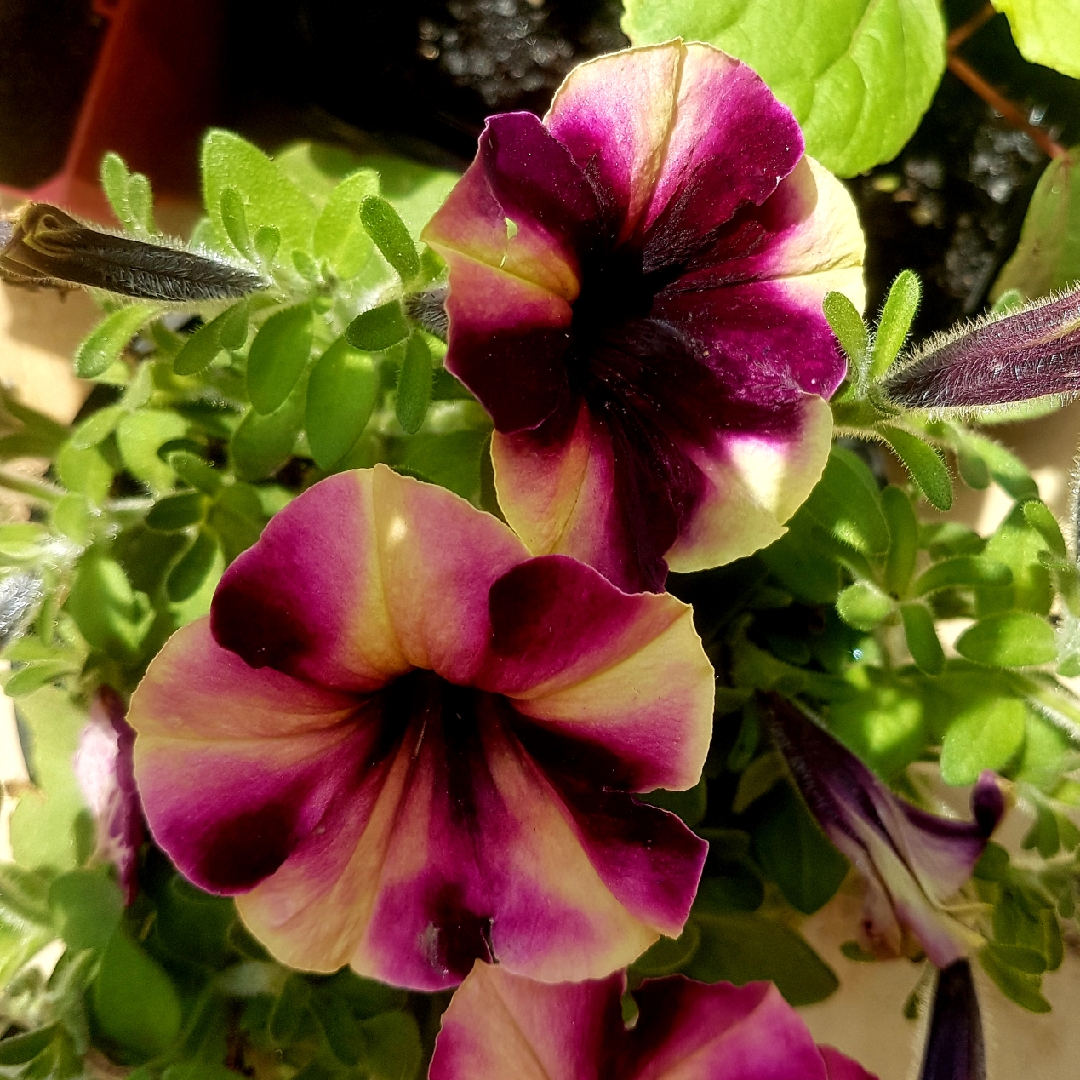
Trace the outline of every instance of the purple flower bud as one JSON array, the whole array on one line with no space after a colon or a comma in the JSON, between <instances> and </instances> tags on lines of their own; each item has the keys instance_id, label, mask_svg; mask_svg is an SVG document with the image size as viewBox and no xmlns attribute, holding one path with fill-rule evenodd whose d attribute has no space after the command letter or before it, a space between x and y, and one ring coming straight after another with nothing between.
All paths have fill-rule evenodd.
<instances>
[{"instance_id":1,"label":"purple flower bud","mask_svg":"<svg viewBox=\"0 0 1080 1080\"><path fill-rule=\"evenodd\" d=\"M986 1074L984 1042L980 1011L969 962L962 959L941 971L938 977L929 1032L919 1080L985 1080Z\"/></svg>"}]
</instances>

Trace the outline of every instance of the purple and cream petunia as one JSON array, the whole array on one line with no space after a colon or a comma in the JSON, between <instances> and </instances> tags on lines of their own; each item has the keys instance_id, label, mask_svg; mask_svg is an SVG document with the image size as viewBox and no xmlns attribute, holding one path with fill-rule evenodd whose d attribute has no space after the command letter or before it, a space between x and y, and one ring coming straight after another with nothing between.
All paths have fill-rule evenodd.
<instances>
[{"instance_id":1,"label":"purple and cream petunia","mask_svg":"<svg viewBox=\"0 0 1080 1080\"><path fill-rule=\"evenodd\" d=\"M1004 811L1004 795L992 772L983 772L970 795L974 821L966 822L940 817L922 810L895 795L859 759L792 702L778 694L763 695L765 722L812 814L831 841L852 863L867 884L862 930L865 944L880 956L912 955L921 951L938 967L943 969L974 952L984 942L981 936L958 917L949 904L971 875Z\"/></svg>"},{"instance_id":2,"label":"purple and cream petunia","mask_svg":"<svg viewBox=\"0 0 1080 1080\"><path fill-rule=\"evenodd\" d=\"M817 1047L804 1023L771 983L755 982L738 988L729 983L705 984L679 976L646 981L632 993L639 1012L631 1028L624 1023L621 1000L627 986L624 974L573 984L546 984L510 974L492 965L477 963L443 1014L428 1080L492 1080L505 1077L550 1078L554 1080L853 1080L875 1080L855 1062L830 1047Z\"/></svg>"},{"instance_id":3,"label":"purple and cream petunia","mask_svg":"<svg viewBox=\"0 0 1080 1080\"><path fill-rule=\"evenodd\" d=\"M667 595L623 594L594 569L565 556L532 557L508 527L447 491L377 467L324 479L284 508L223 576L208 616L181 629L156 657L131 701L137 777L152 835L190 880L212 893L235 894L243 921L278 959L296 968L329 972L347 963L360 973L405 987L431 990L457 984L480 957L545 980L596 978L627 964L661 935L677 936L688 916L707 848L677 817L633 799L633 792L693 786L699 779L710 737L714 677L685 605Z\"/></svg>"},{"instance_id":4,"label":"purple and cream petunia","mask_svg":"<svg viewBox=\"0 0 1080 1080\"><path fill-rule=\"evenodd\" d=\"M134 773L133 752L135 733L125 719L125 707L120 695L109 686L101 686L92 700L87 722L80 733L73 763L73 771L81 793L94 818L95 828L95 847L93 859L113 864L127 904L133 903L138 891L137 863L139 849L144 839L144 823Z\"/></svg>"},{"instance_id":5,"label":"purple and cream petunia","mask_svg":"<svg viewBox=\"0 0 1080 1080\"><path fill-rule=\"evenodd\" d=\"M449 264L447 368L474 392L494 420L492 451L499 502L509 522L535 554L566 553L588 562L626 590L662 590L668 569L691 572L747 555L776 539L823 471L832 434L828 399L844 377L845 363L820 308L827 291L840 290L861 308L864 243L852 201L840 183L806 155L796 120L749 67L712 47L675 41L600 57L571 71L543 121L525 112L491 116L481 136L477 157L421 235Z\"/></svg>"}]
</instances>

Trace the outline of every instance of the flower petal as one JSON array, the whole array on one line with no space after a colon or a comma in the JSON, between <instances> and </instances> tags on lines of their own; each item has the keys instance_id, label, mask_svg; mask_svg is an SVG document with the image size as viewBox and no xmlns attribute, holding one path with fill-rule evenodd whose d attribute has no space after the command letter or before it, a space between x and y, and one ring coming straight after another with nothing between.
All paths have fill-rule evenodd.
<instances>
[{"instance_id":1,"label":"flower petal","mask_svg":"<svg viewBox=\"0 0 1080 1080\"><path fill-rule=\"evenodd\" d=\"M707 481L704 494L675 544L667 554L667 563L672 571L685 573L721 565L750 554L771 543L785 532L783 525L801 505L820 478L830 452L833 427L831 409L822 398L806 393L788 413L790 419L783 425L769 425L773 430L720 433L709 451L701 450L691 454Z\"/></svg>"},{"instance_id":2,"label":"flower petal","mask_svg":"<svg viewBox=\"0 0 1080 1080\"><path fill-rule=\"evenodd\" d=\"M341 473L320 482L292 502L271 521L259 542L239 557L225 573L212 605L212 626L217 641L255 667L268 666L326 686L361 692L372 691L412 667L433 667L449 678L465 681L482 656L488 639L487 593L492 581L528 554L508 528L446 490L398 475L381 465L372 470Z\"/></svg>"},{"instance_id":3,"label":"flower petal","mask_svg":"<svg viewBox=\"0 0 1080 1080\"><path fill-rule=\"evenodd\" d=\"M746 65L711 46L673 41L661 45L641 47L602 57L575 68L557 93L544 123L603 188L623 216L617 238L625 240L635 233L644 244L648 269L683 261L744 203L761 204L795 165L802 153L802 138L791 112L773 97L761 79Z\"/></svg>"},{"instance_id":4,"label":"flower petal","mask_svg":"<svg viewBox=\"0 0 1080 1080\"><path fill-rule=\"evenodd\" d=\"M528 980L486 964L476 965L444 1013L430 1072L430 1080L482 1080L512 1076L540 1080L715 1080L830 1080L825 1060L838 1064L848 1060L830 1051L828 1059L816 1048L802 1020L770 983L704 985L678 976L643 983L633 994L639 1009L636 1025L628 1031L621 1018L620 994L625 984L621 976L586 983L549 985ZM835 1080L874 1080L854 1065L852 1071L835 1073Z\"/></svg>"},{"instance_id":5,"label":"flower petal","mask_svg":"<svg viewBox=\"0 0 1080 1080\"><path fill-rule=\"evenodd\" d=\"M599 207L581 169L533 114L511 113L490 118L480 139L477 157L421 235L449 263L451 286L446 306L449 317L449 346L445 365L481 399L501 432L533 428L568 401L569 389L564 361L572 302L580 292L578 255L597 227Z\"/></svg>"},{"instance_id":6,"label":"flower petal","mask_svg":"<svg viewBox=\"0 0 1080 1080\"><path fill-rule=\"evenodd\" d=\"M848 857L867 881L866 928L870 943L886 954L898 955L906 950L906 934L914 936L933 963L942 968L963 957L981 942L980 936L946 912L944 904L968 880L1004 810L1003 796L991 773L984 773L972 794L975 821L961 822L930 815L898 798L847 749L790 702L775 693L766 696L766 719L775 742L784 754L798 786L818 822L836 847Z\"/></svg>"},{"instance_id":7,"label":"flower petal","mask_svg":"<svg viewBox=\"0 0 1080 1080\"><path fill-rule=\"evenodd\" d=\"M704 845L673 817L649 807L621 808L615 820L623 831L604 845L593 844L587 828L563 801L563 794L522 749L508 709L504 715L487 715L476 729L445 725L442 713L428 712L403 740L362 832L343 808L270 879L238 901L244 920L277 957L294 966L328 969L347 961L362 974L422 990L457 984L477 958L498 959L506 968L546 979L581 979L603 974L628 963L662 933L677 934L685 921L704 859ZM614 875L620 896L593 862L624 842L622 870ZM498 711L495 697L482 708Z\"/></svg>"},{"instance_id":8,"label":"flower petal","mask_svg":"<svg viewBox=\"0 0 1080 1080\"><path fill-rule=\"evenodd\" d=\"M386 618L376 544L371 471L339 473L315 485L271 519L258 543L240 555L224 574L214 598L211 620L215 639L254 667L270 667L326 686L362 691L374 689L409 666Z\"/></svg>"},{"instance_id":9,"label":"flower petal","mask_svg":"<svg viewBox=\"0 0 1080 1080\"><path fill-rule=\"evenodd\" d=\"M819 1045L818 1049L825 1064L827 1072L827 1080L874 1080L876 1078L855 1061L829 1046L825 1045Z\"/></svg>"}]
</instances>

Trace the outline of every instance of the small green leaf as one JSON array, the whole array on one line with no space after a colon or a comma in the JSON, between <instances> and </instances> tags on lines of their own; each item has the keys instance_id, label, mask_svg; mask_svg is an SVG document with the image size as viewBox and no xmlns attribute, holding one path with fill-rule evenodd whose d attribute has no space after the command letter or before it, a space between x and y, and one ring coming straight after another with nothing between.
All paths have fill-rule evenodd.
<instances>
[{"instance_id":1,"label":"small green leaf","mask_svg":"<svg viewBox=\"0 0 1080 1080\"><path fill-rule=\"evenodd\" d=\"M242 419L233 434L230 445L233 463L239 477L245 480L261 480L273 475L290 459L303 426L306 395L306 387L302 379L283 404L272 413L261 415L252 408Z\"/></svg>"},{"instance_id":2,"label":"small green leaf","mask_svg":"<svg viewBox=\"0 0 1080 1080\"><path fill-rule=\"evenodd\" d=\"M122 226L132 231L137 231L137 226L131 215L128 199L128 188L129 172L125 163L119 155L110 151L103 156L100 168L101 185L113 211Z\"/></svg>"},{"instance_id":3,"label":"small green leaf","mask_svg":"<svg viewBox=\"0 0 1080 1080\"><path fill-rule=\"evenodd\" d=\"M415 1020L410 1014L399 1011L388 1011L367 1019L360 1025L363 1045L362 1065L372 1080L416 1080L423 1060L423 1052L420 1034Z\"/></svg>"},{"instance_id":4,"label":"small green leaf","mask_svg":"<svg viewBox=\"0 0 1080 1080\"><path fill-rule=\"evenodd\" d=\"M319 466L327 470L348 453L363 433L374 410L379 388L379 376L377 364L370 355L355 349L342 337L333 343L314 365L308 384L306 404L306 428L312 455Z\"/></svg>"},{"instance_id":5,"label":"small green leaf","mask_svg":"<svg viewBox=\"0 0 1080 1080\"><path fill-rule=\"evenodd\" d=\"M902 429L884 424L879 430L901 460L917 485L935 508L943 511L951 508L953 495L951 480L943 458L937 450L918 437Z\"/></svg>"},{"instance_id":6,"label":"small green leaf","mask_svg":"<svg viewBox=\"0 0 1080 1080\"><path fill-rule=\"evenodd\" d=\"M222 477L213 467L197 455L185 450L177 450L168 455L168 461L180 478L192 487L210 495L215 495L222 487Z\"/></svg>"},{"instance_id":7,"label":"small green leaf","mask_svg":"<svg viewBox=\"0 0 1080 1080\"><path fill-rule=\"evenodd\" d=\"M10 698L18 698L30 694L67 676L77 673L77 669L71 660L53 659L30 663L18 669L4 683L4 693Z\"/></svg>"},{"instance_id":8,"label":"small green leaf","mask_svg":"<svg viewBox=\"0 0 1080 1080\"><path fill-rule=\"evenodd\" d=\"M247 302L243 300L222 312L220 318L214 320L217 325L219 342L222 348L234 351L242 349L246 342L248 330L249 310Z\"/></svg>"},{"instance_id":9,"label":"small green leaf","mask_svg":"<svg viewBox=\"0 0 1080 1080\"><path fill-rule=\"evenodd\" d=\"M254 236L254 247L260 261L266 267L271 267L280 247L281 235L276 227L264 225L257 229Z\"/></svg>"},{"instance_id":10,"label":"small green leaf","mask_svg":"<svg viewBox=\"0 0 1080 1080\"><path fill-rule=\"evenodd\" d=\"M627 0L621 26L634 45L661 43L676 37L713 44L750 65L793 112L804 133L807 152L836 174L850 177L895 157L916 129L937 88L945 67L945 26L937 0L804 0L796 5L787 0Z\"/></svg>"},{"instance_id":11,"label":"small green leaf","mask_svg":"<svg viewBox=\"0 0 1080 1080\"><path fill-rule=\"evenodd\" d=\"M1047 620L1037 615L1025 612L1010 611L992 615L978 621L961 634L956 643L957 651L963 656L978 663L994 667L1025 667L1051 663L1056 658L1056 648L1053 628Z\"/></svg>"},{"instance_id":12,"label":"small green leaf","mask_svg":"<svg viewBox=\"0 0 1080 1080\"><path fill-rule=\"evenodd\" d=\"M1026 705L1016 698L985 698L975 703L948 728L943 739L940 760L941 775L947 784L962 785L974 783L984 769L999 770L1009 763L1023 746L1026 730Z\"/></svg>"},{"instance_id":13,"label":"small green leaf","mask_svg":"<svg viewBox=\"0 0 1080 1080\"><path fill-rule=\"evenodd\" d=\"M250 258L252 251L251 239L247 223L243 198L235 187L225 187L221 194L220 217L222 225L229 240L235 249L244 257Z\"/></svg>"},{"instance_id":14,"label":"small green leaf","mask_svg":"<svg viewBox=\"0 0 1080 1080\"><path fill-rule=\"evenodd\" d=\"M1036 804L1036 819L1021 845L1025 850L1036 849L1043 859L1050 859L1060 850L1061 840L1057 817L1051 809L1040 802Z\"/></svg>"},{"instance_id":15,"label":"small green leaf","mask_svg":"<svg viewBox=\"0 0 1080 1080\"><path fill-rule=\"evenodd\" d=\"M771 750L752 761L741 774L732 803L732 813L742 814L758 799L767 794L778 783L788 775L783 756L777 751Z\"/></svg>"},{"instance_id":16,"label":"small green leaf","mask_svg":"<svg viewBox=\"0 0 1080 1080\"><path fill-rule=\"evenodd\" d=\"M938 590L955 587L999 587L1011 585L1013 578L1012 570L1006 565L983 556L962 555L942 560L934 564L916 580L911 590L913 596L924 596Z\"/></svg>"},{"instance_id":17,"label":"small green leaf","mask_svg":"<svg viewBox=\"0 0 1080 1080\"><path fill-rule=\"evenodd\" d=\"M154 492L165 492L171 490L175 477L173 470L159 455L158 451L167 443L184 437L188 431L188 421L176 412L148 409L125 415L118 424L116 432L117 444L125 465L134 476L148 484Z\"/></svg>"},{"instance_id":18,"label":"small green leaf","mask_svg":"<svg viewBox=\"0 0 1080 1080\"><path fill-rule=\"evenodd\" d=\"M93 379L105 372L119 357L134 336L154 315L157 309L149 304L136 304L118 308L97 325L77 348L75 359L75 374L80 378Z\"/></svg>"},{"instance_id":19,"label":"small green leaf","mask_svg":"<svg viewBox=\"0 0 1080 1080\"><path fill-rule=\"evenodd\" d=\"M206 529L199 531L194 542L171 569L166 580L166 589L170 602L179 603L188 600L200 590L214 571L220 549L217 539Z\"/></svg>"},{"instance_id":20,"label":"small green leaf","mask_svg":"<svg viewBox=\"0 0 1080 1080\"><path fill-rule=\"evenodd\" d=\"M366 198L379 194L379 177L374 170L360 169L343 179L333 190L316 223L313 241L313 252L316 258L326 260L332 272L346 281L356 276L367 262L373 249L372 241L360 219L360 207Z\"/></svg>"},{"instance_id":21,"label":"small green leaf","mask_svg":"<svg viewBox=\"0 0 1080 1080\"><path fill-rule=\"evenodd\" d=\"M415 434L423 424L431 401L433 372L431 353L422 335L415 333L409 338L399 376L396 400L396 415L404 431L409 434Z\"/></svg>"},{"instance_id":22,"label":"small green leaf","mask_svg":"<svg viewBox=\"0 0 1080 1080\"><path fill-rule=\"evenodd\" d=\"M259 414L265 416L277 410L286 400L293 390L310 360L313 333L311 305L303 304L274 313L258 330L249 351L247 374L247 387L252 405Z\"/></svg>"},{"instance_id":23,"label":"small green leaf","mask_svg":"<svg viewBox=\"0 0 1080 1080\"><path fill-rule=\"evenodd\" d=\"M360 204L360 219L365 229L386 260L398 274L403 282L411 282L420 271L420 262L415 245L404 223L392 205L380 196L369 196Z\"/></svg>"},{"instance_id":24,"label":"small green leaf","mask_svg":"<svg viewBox=\"0 0 1080 1080\"><path fill-rule=\"evenodd\" d=\"M345 337L349 344L362 351L371 352L379 352L384 351L404 340L409 334L409 327L401 303L395 300L361 313L346 328Z\"/></svg>"},{"instance_id":25,"label":"small green leaf","mask_svg":"<svg viewBox=\"0 0 1080 1080\"><path fill-rule=\"evenodd\" d=\"M823 311L830 326L855 369L860 369L865 360L869 341L867 328L858 310L847 296L838 292L828 292L823 303Z\"/></svg>"},{"instance_id":26,"label":"small green leaf","mask_svg":"<svg viewBox=\"0 0 1080 1080\"><path fill-rule=\"evenodd\" d=\"M182 530L202 521L205 516L207 505L206 495L198 491L193 491L167 496L157 501L147 514L146 523L150 528L167 532Z\"/></svg>"},{"instance_id":27,"label":"small green leaf","mask_svg":"<svg viewBox=\"0 0 1080 1080\"><path fill-rule=\"evenodd\" d=\"M900 610L908 649L916 665L927 675L937 676L944 670L945 660L944 652L936 632L933 616L927 607L920 603L902 604Z\"/></svg>"},{"instance_id":28,"label":"small green leaf","mask_svg":"<svg viewBox=\"0 0 1080 1080\"><path fill-rule=\"evenodd\" d=\"M835 974L798 934L787 927L758 915L733 913L718 915L694 915L702 938L697 952L683 970L688 977L711 983L729 981L738 985L757 980L772 980L791 1005L800 1006L823 1000L834 992L839 984Z\"/></svg>"},{"instance_id":29,"label":"small green leaf","mask_svg":"<svg viewBox=\"0 0 1080 1080\"><path fill-rule=\"evenodd\" d=\"M1038 487L1023 462L1014 454L993 440L983 435L967 432L962 436L968 448L984 460L995 482L1014 499L1019 501L1039 498Z\"/></svg>"},{"instance_id":30,"label":"small green leaf","mask_svg":"<svg viewBox=\"0 0 1080 1080\"><path fill-rule=\"evenodd\" d=\"M894 281L885 302L874 338L869 369L869 377L875 381L883 377L902 349L921 298L921 284L917 275L909 270L903 270Z\"/></svg>"},{"instance_id":31,"label":"small green leaf","mask_svg":"<svg viewBox=\"0 0 1080 1080\"><path fill-rule=\"evenodd\" d=\"M243 301L226 310L188 336L173 362L174 372L179 376L188 376L200 373L226 348L241 348L247 337L247 305Z\"/></svg>"},{"instance_id":32,"label":"small green leaf","mask_svg":"<svg viewBox=\"0 0 1080 1080\"><path fill-rule=\"evenodd\" d=\"M836 602L837 610L843 620L854 628L869 632L892 612L893 600L870 581L857 581L839 594Z\"/></svg>"},{"instance_id":33,"label":"small green leaf","mask_svg":"<svg viewBox=\"0 0 1080 1080\"><path fill-rule=\"evenodd\" d=\"M633 964L634 972L646 977L653 978L678 972L690 959L696 951L700 942L700 931L696 921L689 920L681 936L675 939L662 936L641 956Z\"/></svg>"},{"instance_id":34,"label":"small green leaf","mask_svg":"<svg viewBox=\"0 0 1080 1080\"><path fill-rule=\"evenodd\" d=\"M980 963L990 977L1006 997L1022 1007L1034 1013L1046 1013L1051 1011L1051 1005L1040 992L1041 978L1018 971L1006 964L990 948L985 948L978 953Z\"/></svg>"},{"instance_id":35,"label":"small green leaf","mask_svg":"<svg viewBox=\"0 0 1080 1080\"><path fill-rule=\"evenodd\" d=\"M61 1029L59 1024L52 1024L20 1035L5 1037L0 1043L0 1066L20 1066L31 1061L47 1048L60 1033ZM22 1076L30 1076L30 1072L23 1072Z\"/></svg>"},{"instance_id":36,"label":"small green leaf","mask_svg":"<svg viewBox=\"0 0 1080 1080\"><path fill-rule=\"evenodd\" d=\"M638 797L641 801L675 814L691 829L705 817L707 806L707 796L706 783L703 778L698 784L686 790L678 790L656 789Z\"/></svg>"},{"instance_id":37,"label":"small green leaf","mask_svg":"<svg viewBox=\"0 0 1080 1080\"><path fill-rule=\"evenodd\" d=\"M1067 558L1067 548L1059 524L1047 505L1039 500L1031 500L1023 504L1023 513L1027 523L1038 532L1046 544L1051 554L1062 559Z\"/></svg>"},{"instance_id":38,"label":"small green leaf","mask_svg":"<svg viewBox=\"0 0 1080 1080\"><path fill-rule=\"evenodd\" d=\"M272 1041L279 1046L287 1045L293 1041L299 1031L311 1001L311 986L302 975L293 972L286 980L281 994L275 1003L269 1019L268 1033Z\"/></svg>"},{"instance_id":39,"label":"small green leaf","mask_svg":"<svg viewBox=\"0 0 1080 1080\"><path fill-rule=\"evenodd\" d=\"M888 592L896 596L904 596L914 571L918 553L918 523L910 500L904 490L888 484L881 492L881 507L887 523L890 535L890 544L884 570L884 583Z\"/></svg>"},{"instance_id":40,"label":"small green leaf","mask_svg":"<svg viewBox=\"0 0 1080 1080\"><path fill-rule=\"evenodd\" d=\"M116 882L101 871L80 869L69 872L53 881L49 891L49 903L55 917L57 928L68 947L74 953L90 948L105 948L119 925L124 907L124 898Z\"/></svg>"},{"instance_id":41,"label":"small green leaf","mask_svg":"<svg viewBox=\"0 0 1080 1080\"><path fill-rule=\"evenodd\" d=\"M162 1053L173 1044L181 1032L182 1010L177 991L163 969L129 938L125 930L117 929L104 952L99 971L92 985L90 998L96 1022L102 1033L139 1057L146 1058Z\"/></svg>"},{"instance_id":42,"label":"small green leaf","mask_svg":"<svg viewBox=\"0 0 1080 1080\"><path fill-rule=\"evenodd\" d=\"M127 187L127 193L131 216L137 231L150 235L159 233L153 218L153 201L151 185L148 178L145 174L137 172L130 175Z\"/></svg>"},{"instance_id":43,"label":"small green leaf","mask_svg":"<svg viewBox=\"0 0 1080 1080\"><path fill-rule=\"evenodd\" d=\"M148 629L152 613L144 595L134 590L118 561L93 547L79 561L74 583L65 604L65 608L90 646L123 662L129 661L136 653Z\"/></svg>"},{"instance_id":44,"label":"small green leaf","mask_svg":"<svg viewBox=\"0 0 1080 1080\"><path fill-rule=\"evenodd\" d=\"M203 141L202 158L203 198L220 243L224 243L228 235L222 216L222 195L226 188L235 188L243 198L248 229L256 234L262 226L271 226L278 230L281 242L287 250L308 248L316 216L313 203L281 173L276 163L251 144L233 133L212 128Z\"/></svg>"},{"instance_id":45,"label":"small green leaf","mask_svg":"<svg viewBox=\"0 0 1080 1080\"><path fill-rule=\"evenodd\" d=\"M85 495L92 504L99 506L106 500L114 477L112 468L98 447L91 447L84 450L78 449L69 442L58 451L54 465L58 476L63 484L69 491Z\"/></svg>"},{"instance_id":46,"label":"small green leaf","mask_svg":"<svg viewBox=\"0 0 1080 1080\"><path fill-rule=\"evenodd\" d=\"M807 500L806 509L820 525L836 537L866 555L881 555L888 550L890 542L888 526L882 511L876 484L866 465L853 454L842 448L834 446L821 479Z\"/></svg>"},{"instance_id":47,"label":"small green leaf","mask_svg":"<svg viewBox=\"0 0 1080 1080\"><path fill-rule=\"evenodd\" d=\"M70 442L73 447L82 450L98 445L113 433L117 424L126 411L122 405L113 405L98 410L79 423L71 435Z\"/></svg>"}]
</instances>

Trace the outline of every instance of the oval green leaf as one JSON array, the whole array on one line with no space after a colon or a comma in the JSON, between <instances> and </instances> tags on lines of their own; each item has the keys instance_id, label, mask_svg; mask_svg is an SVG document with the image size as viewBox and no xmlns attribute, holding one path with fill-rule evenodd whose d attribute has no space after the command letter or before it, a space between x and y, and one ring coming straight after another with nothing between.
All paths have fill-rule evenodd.
<instances>
[{"instance_id":1,"label":"oval green leaf","mask_svg":"<svg viewBox=\"0 0 1080 1080\"><path fill-rule=\"evenodd\" d=\"M410 282L420 271L420 262L415 245L404 222L390 203L378 196L368 196L360 205L360 218L365 230L388 262L404 282Z\"/></svg>"},{"instance_id":2,"label":"oval green leaf","mask_svg":"<svg viewBox=\"0 0 1080 1080\"><path fill-rule=\"evenodd\" d=\"M404 340L409 335L409 326L400 301L394 300L368 310L357 316L346 328L345 337L349 344L362 351L373 352L384 351Z\"/></svg>"},{"instance_id":3,"label":"oval green leaf","mask_svg":"<svg viewBox=\"0 0 1080 1080\"><path fill-rule=\"evenodd\" d=\"M348 453L363 433L374 410L379 386L379 377L376 363L370 355L353 348L344 338L338 338L314 365L308 384L306 404L306 428L312 455L319 466L327 470Z\"/></svg>"},{"instance_id":4,"label":"oval green leaf","mask_svg":"<svg viewBox=\"0 0 1080 1080\"><path fill-rule=\"evenodd\" d=\"M304 304L275 313L259 328L248 354L247 387L252 405L259 414L268 415L280 407L292 391L308 363L311 354L313 329L311 306Z\"/></svg>"},{"instance_id":5,"label":"oval green leaf","mask_svg":"<svg viewBox=\"0 0 1080 1080\"><path fill-rule=\"evenodd\" d=\"M1056 658L1054 629L1047 620L1037 615L1025 612L1010 611L989 616L973 624L957 640L956 647L960 655L978 663L995 667L1022 667L1048 664Z\"/></svg>"},{"instance_id":6,"label":"oval green leaf","mask_svg":"<svg viewBox=\"0 0 1080 1080\"><path fill-rule=\"evenodd\" d=\"M952 484L945 462L938 451L918 437L902 429L884 424L879 430L905 466L916 484L935 508L944 511L950 509L953 497Z\"/></svg>"},{"instance_id":7,"label":"oval green leaf","mask_svg":"<svg viewBox=\"0 0 1080 1080\"><path fill-rule=\"evenodd\" d=\"M414 333L408 341L399 376L396 399L396 415L405 433L414 434L422 426L431 402L433 373L431 353L427 344L419 333Z\"/></svg>"},{"instance_id":8,"label":"oval green leaf","mask_svg":"<svg viewBox=\"0 0 1080 1080\"><path fill-rule=\"evenodd\" d=\"M156 307L146 304L135 304L120 308L109 315L95 327L77 348L75 359L75 374L81 378L93 379L105 372L120 356L127 345L135 335L156 313Z\"/></svg>"}]
</instances>

